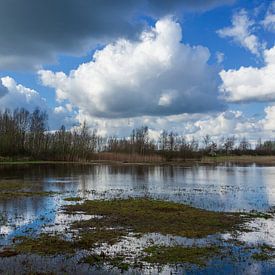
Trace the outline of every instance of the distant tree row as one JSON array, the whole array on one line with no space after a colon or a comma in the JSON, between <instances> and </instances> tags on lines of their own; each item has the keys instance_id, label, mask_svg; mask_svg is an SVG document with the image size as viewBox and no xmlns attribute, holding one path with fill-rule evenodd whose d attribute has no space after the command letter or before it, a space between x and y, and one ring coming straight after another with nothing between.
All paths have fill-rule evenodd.
<instances>
[{"instance_id":1,"label":"distant tree row","mask_svg":"<svg viewBox=\"0 0 275 275\"><path fill-rule=\"evenodd\" d=\"M120 154L134 156L143 156L156 155L165 160L179 159L200 158L204 156L227 155L231 154L238 155L246 154L257 155L275 155L275 142L270 140L262 142L260 139L256 146L252 146L245 137L238 142L234 136L223 138L218 142L214 141L210 135L205 135L201 141L195 139L189 140L173 132L163 131L158 140L150 139L148 127L142 127L132 130L130 137L120 138L114 137L104 138L98 135L95 130L91 132L85 123L78 127L72 130L67 131L63 125L58 131L50 132L47 125L48 117L47 113L38 109L30 112L22 108L14 111L7 110L0 113L0 156L13 158L24 157L40 160L54 160L73 161L99 159L99 155L103 153L114 154Z\"/></svg>"},{"instance_id":2,"label":"distant tree row","mask_svg":"<svg viewBox=\"0 0 275 275\"><path fill-rule=\"evenodd\" d=\"M23 108L13 111L7 110L4 112L0 112L0 156L5 157L30 157L34 159L72 161L81 160L90 158L96 147L98 139L96 136L95 132L90 133L85 123L80 127L72 131L66 131L64 126L61 126L60 130L53 132L49 132L47 125L48 115L43 111L36 109L31 113Z\"/></svg>"}]
</instances>

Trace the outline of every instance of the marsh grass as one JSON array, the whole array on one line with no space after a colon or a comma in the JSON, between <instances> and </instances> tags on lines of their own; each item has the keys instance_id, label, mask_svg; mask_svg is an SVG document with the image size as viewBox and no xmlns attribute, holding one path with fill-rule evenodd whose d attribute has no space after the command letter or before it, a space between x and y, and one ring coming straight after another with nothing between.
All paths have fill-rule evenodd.
<instances>
[{"instance_id":1,"label":"marsh grass","mask_svg":"<svg viewBox=\"0 0 275 275\"><path fill-rule=\"evenodd\" d=\"M67 197L69 198L64 198L64 201L73 202L78 202L83 200L83 198L79 197Z\"/></svg>"},{"instance_id":2,"label":"marsh grass","mask_svg":"<svg viewBox=\"0 0 275 275\"><path fill-rule=\"evenodd\" d=\"M263 261L274 260L275 258L275 248L271 246L266 244L263 244L259 246L258 245L257 249L260 250L252 255L252 259L256 260L257 261Z\"/></svg>"},{"instance_id":3,"label":"marsh grass","mask_svg":"<svg viewBox=\"0 0 275 275\"><path fill-rule=\"evenodd\" d=\"M195 247L171 246L172 247L162 246L151 246L143 250L148 255L143 258L143 262L144 261L148 263L162 265L173 264L173 265L185 263L194 264L200 266L204 266L207 262L207 261L220 252L220 248L215 246Z\"/></svg>"},{"instance_id":4,"label":"marsh grass","mask_svg":"<svg viewBox=\"0 0 275 275\"><path fill-rule=\"evenodd\" d=\"M239 214L208 211L181 204L170 202L148 199L127 199L125 200L113 200L109 201L101 200L86 201L82 204L70 205L64 207L65 211L70 214L81 212L91 215L97 215L104 216L100 219L92 219L85 221L80 221L73 223L72 228L107 228L115 226L124 228L132 231L136 233L159 233L164 235L171 234L169 235L181 236L191 238L201 238L209 235L228 232L239 228L246 218Z\"/></svg>"},{"instance_id":5,"label":"marsh grass","mask_svg":"<svg viewBox=\"0 0 275 275\"><path fill-rule=\"evenodd\" d=\"M36 238L22 237L14 238L15 243L16 241L15 250L18 253L32 253L40 255L47 255L70 254L74 253L78 250L83 249L91 249L101 245L104 243L111 245L117 242L124 234L126 233L118 230L91 230L80 233L75 239L71 240L66 240L61 234L53 235L42 233Z\"/></svg>"},{"instance_id":6,"label":"marsh grass","mask_svg":"<svg viewBox=\"0 0 275 275\"><path fill-rule=\"evenodd\" d=\"M23 197L42 196L48 196L58 194L57 192L53 192L49 191L48 192L44 191L34 191L32 190L33 186L33 184L28 182L11 180L0 180L0 200L7 200L13 198Z\"/></svg>"},{"instance_id":7,"label":"marsh grass","mask_svg":"<svg viewBox=\"0 0 275 275\"><path fill-rule=\"evenodd\" d=\"M107 264L120 270L121 272L126 271L131 267L130 263L127 263L124 258L123 256L111 256L104 254L106 253L103 253L99 254L94 254L88 255L88 256L81 259L79 263L84 263L88 264L92 266L101 267Z\"/></svg>"},{"instance_id":8,"label":"marsh grass","mask_svg":"<svg viewBox=\"0 0 275 275\"><path fill-rule=\"evenodd\" d=\"M94 217L89 220L82 220L74 222L69 226L74 234L70 240L62 233L54 235L42 233L35 238L23 237L15 238L13 248L6 252L0 253L0 257L11 257L20 254L37 254L43 256L54 256L58 255L73 256L80 251L85 251L89 254L83 257L79 262L98 267L103 266L108 266L124 271L134 267L139 263L138 268L143 268L143 264L157 266L185 264L193 264L199 266L204 266L212 259L222 254L226 257L231 254L229 247L212 245L200 246L182 246L177 244L170 246L156 245L152 242L148 248L141 247L141 254L137 254L135 262L128 261L131 251L124 251L122 256L118 250L115 254L110 255L107 250L100 250L106 244L110 247L120 242L132 232L136 236L142 236L149 233L154 233L191 238L204 238L210 235L216 235L227 232L234 234L246 229L243 224L256 217L258 213L244 215L240 213L228 213L208 211L177 203L143 198L136 199L96 200L87 200L81 203L63 206L63 210L68 214L77 214L81 212ZM262 245L254 254L250 254L252 259L264 261L272 258L274 251L272 247ZM67 199L74 201L77 197ZM237 245L242 247L243 243ZM102 218L94 218L99 216Z\"/></svg>"}]
</instances>

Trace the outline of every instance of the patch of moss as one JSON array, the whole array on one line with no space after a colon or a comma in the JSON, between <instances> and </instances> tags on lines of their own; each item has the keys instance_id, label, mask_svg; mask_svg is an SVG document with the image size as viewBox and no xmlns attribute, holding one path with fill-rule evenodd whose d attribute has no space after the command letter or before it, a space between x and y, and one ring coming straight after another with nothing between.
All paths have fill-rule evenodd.
<instances>
[{"instance_id":1,"label":"patch of moss","mask_svg":"<svg viewBox=\"0 0 275 275\"><path fill-rule=\"evenodd\" d=\"M219 253L220 249L216 246L198 247L189 247L175 246L171 247L161 246L152 246L145 249L144 250L148 255L143 258L144 261L148 263L162 265L171 264L173 265L186 263L190 264L194 264L200 266L204 266L210 258Z\"/></svg>"},{"instance_id":2,"label":"patch of moss","mask_svg":"<svg viewBox=\"0 0 275 275\"><path fill-rule=\"evenodd\" d=\"M87 221L78 221L72 225L76 228L108 228L116 226L131 230L137 233L152 233L157 232L165 235L168 234L193 238L200 238L208 235L227 232L238 228L243 222L245 218L241 214L225 213L208 211L181 204L170 202L148 199L122 199L109 201L101 200L88 200L81 204L71 205L65 206L65 212L72 214L80 211L90 215L99 215L104 217L100 219L91 219Z\"/></svg>"}]
</instances>

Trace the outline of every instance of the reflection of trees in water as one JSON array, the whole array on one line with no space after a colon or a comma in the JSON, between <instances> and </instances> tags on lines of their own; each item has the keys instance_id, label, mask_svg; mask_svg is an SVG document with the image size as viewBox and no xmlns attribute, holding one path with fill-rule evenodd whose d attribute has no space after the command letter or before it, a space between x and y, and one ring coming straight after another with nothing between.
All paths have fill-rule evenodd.
<instances>
[{"instance_id":1,"label":"reflection of trees in water","mask_svg":"<svg viewBox=\"0 0 275 275\"><path fill-rule=\"evenodd\" d=\"M46 164L40 165L36 165L0 166L0 171L1 179L16 179L31 183L33 191L69 191L74 192L78 191L80 196L84 196L90 191L95 190L101 192L106 191L115 195L115 190L121 190L126 193L129 192L136 192L142 194L166 194L169 199L180 201L188 201L200 207L211 209L233 209L257 209L262 210L275 201L273 184L275 175L275 167L237 166L232 165L222 166L196 166L190 167L168 166L134 165L96 165Z\"/></svg>"}]
</instances>

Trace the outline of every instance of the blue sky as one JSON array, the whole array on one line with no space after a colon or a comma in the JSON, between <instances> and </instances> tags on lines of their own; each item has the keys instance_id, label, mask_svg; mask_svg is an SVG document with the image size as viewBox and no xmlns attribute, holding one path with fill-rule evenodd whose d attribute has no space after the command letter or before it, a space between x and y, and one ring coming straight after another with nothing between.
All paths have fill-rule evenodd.
<instances>
[{"instance_id":1,"label":"blue sky","mask_svg":"<svg viewBox=\"0 0 275 275\"><path fill-rule=\"evenodd\" d=\"M230 135L245 136L255 141L258 137L271 138L275 128L275 80L275 63L275 1L216 0L200 1L178 0L171 2L151 0L111 2L107 0L81 2L73 0L58 4L52 0L47 2L30 0L24 1L24 7L18 0L18 7L10 4L9 0L0 0L0 33L2 40L0 50L0 109L22 107L32 110L37 106L49 111L49 127L54 130L64 123L69 128L86 120L91 128L97 128L102 135L128 135L131 127L138 127L145 124L149 126L152 136L157 138L162 129L172 130L188 137L195 136L199 138L206 134L210 134L217 138Z\"/></svg>"}]
</instances>

